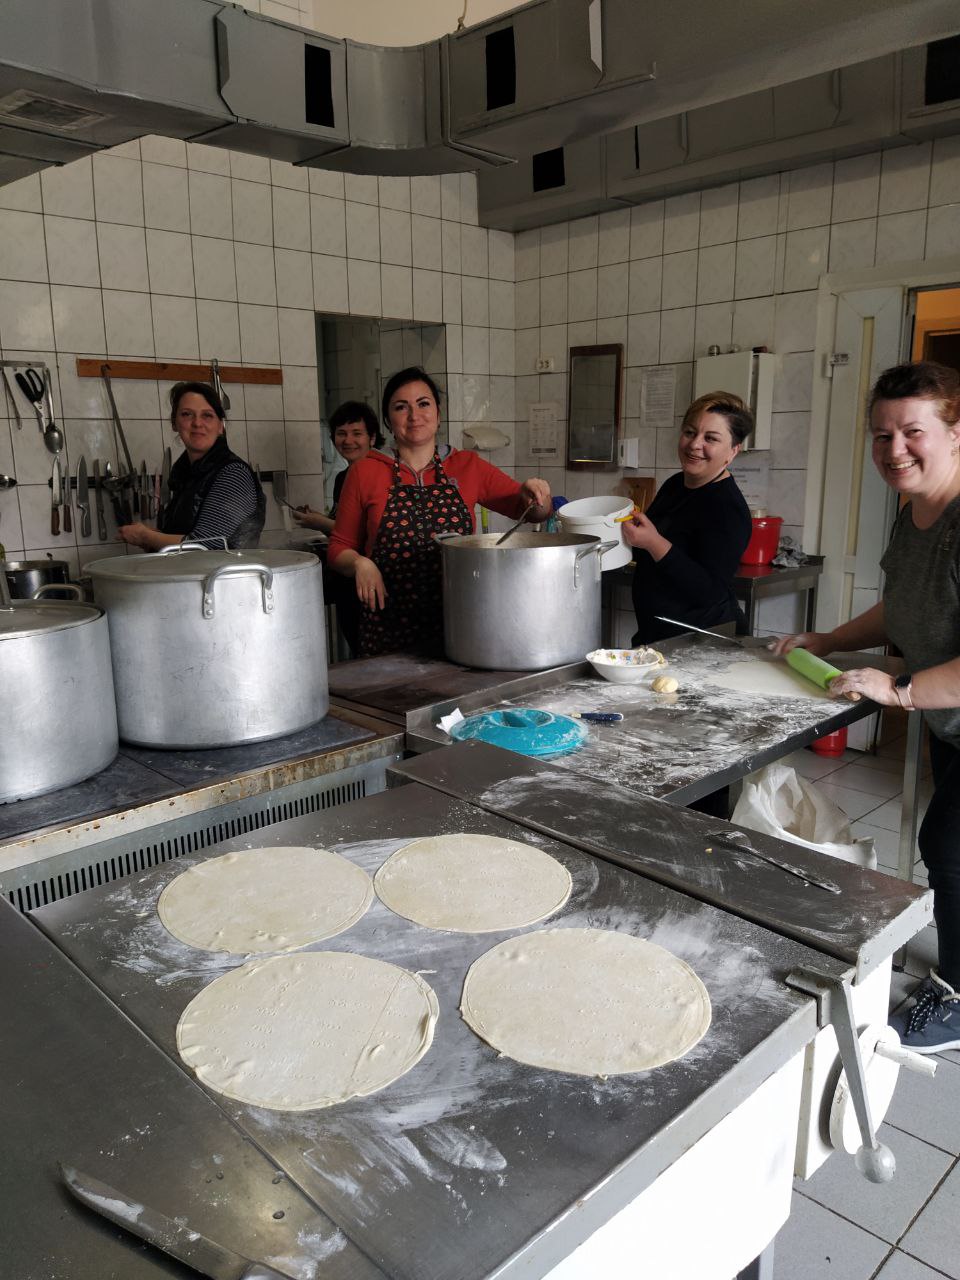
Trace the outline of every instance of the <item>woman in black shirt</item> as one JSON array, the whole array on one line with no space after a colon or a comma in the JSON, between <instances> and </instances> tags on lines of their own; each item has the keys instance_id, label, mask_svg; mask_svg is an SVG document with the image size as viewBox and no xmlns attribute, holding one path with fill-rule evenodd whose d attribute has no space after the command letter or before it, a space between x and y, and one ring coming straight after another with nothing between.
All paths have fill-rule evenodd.
<instances>
[{"instance_id":1,"label":"woman in black shirt","mask_svg":"<svg viewBox=\"0 0 960 1280\"><path fill-rule=\"evenodd\" d=\"M645 645L682 633L683 629L656 620L659 614L707 629L736 619L740 611L733 590L733 578L751 536L752 524L747 505L728 468L755 424L749 410L738 396L718 390L699 397L687 410L681 428L678 450L681 471L664 482L644 515L638 513L624 527L625 540L636 549L632 591L638 629L632 644Z\"/></svg>"}]
</instances>

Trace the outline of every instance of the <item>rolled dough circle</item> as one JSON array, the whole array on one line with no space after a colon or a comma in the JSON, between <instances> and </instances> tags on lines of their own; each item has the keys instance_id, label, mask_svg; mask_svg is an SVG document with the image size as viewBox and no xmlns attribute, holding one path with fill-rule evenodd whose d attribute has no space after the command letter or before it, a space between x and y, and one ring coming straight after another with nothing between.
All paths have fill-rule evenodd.
<instances>
[{"instance_id":1,"label":"rolled dough circle","mask_svg":"<svg viewBox=\"0 0 960 1280\"><path fill-rule=\"evenodd\" d=\"M405 1074L429 1050L438 1013L438 1003L432 988L417 975L386 962L344 952L309 952L254 960L214 980L187 1005L176 1028L179 1055L203 1083L225 1096L253 1105L285 1111L314 1110L378 1091Z\"/></svg>"},{"instance_id":2,"label":"rolled dough circle","mask_svg":"<svg viewBox=\"0 0 960 1280\"><path fill-rule=\"evenodd\" d=\"M473 933L500 931L528 926L554 914L569 898L572 886L571 875L561 863L537 847L512 840L475 833L459 833L418 839L396 851L380 868L373 881L378 896L393 912L428 928Z\"/></svg>"},{"instance_id":3,"label":"rolled dough circle","mask_svg":"<svg viewBox=\"0 0 960 1280\"><path fill-rule=\"evenodd\" d=\"M292 950L343 932L363 916L373 899L373 884L366 872L336 853L316 848L279 846L233 852L194 865L164 887L157 904L158 915L165 928L179 940L197 948L243 955Z\"/></svg>"},{"instance_id":4,"label":"rolled dough circle","mask_svg":"<svg viewBox=\"0 0 960 1280\"><path fill-rule=\"evenodd\" d=\"M467 973L460 1010L469 1027L500 1053L528 1065L577 1074L603 1077L650 1069L680 1058L702 1038L711 1021L711 1004L706 988L689 965L662 947L624 933L586 928L535 931L500 943L478 958Z\"/></svg>"}]
</instances>

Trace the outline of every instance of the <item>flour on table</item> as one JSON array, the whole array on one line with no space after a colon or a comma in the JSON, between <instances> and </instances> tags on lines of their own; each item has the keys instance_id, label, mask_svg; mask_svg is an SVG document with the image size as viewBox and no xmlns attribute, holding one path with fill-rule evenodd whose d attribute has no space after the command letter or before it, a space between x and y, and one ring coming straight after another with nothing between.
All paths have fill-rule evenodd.
<instances>
[{"instance_id":1,"label":"flour on table","mask_svg":"<svg viewBox=\"0 0 960 1280\"><path fill-rule=\"evenodd\" d=\"M344 952L309 952L254 960L214 980L188 1004L176 1028L179 1055L203 1083L226 1096L248 1104L284 1111L314 1110L378 1091L404 1075L429 1050L439 1009L433 990L420 976L383 961Z\"/></svg>"},{"instance_id":2,"label":"flour on table","mask_svg":"<svg viewBox=\"0 0 960 1280\"><path fill-rule=\"evenodd\" d=\"M827 692L795 671L782 660L772 657L768 659L758 658L735 662L718 672L710 672L706 678L710 683L730 690L771 696L792 697L803 697L821 700L831 700Z\"/></svg>"},{"instance_id":3,"label":"flour on table","mask_svg":"<svg viewBox=\"0 0 960 1280\"><path fill-rule=\"evenodd\" d=\"M684 1055L702 1038L711 1022L711 1004L706 988L689 965L661 946L616 931L572 928L531 932L496 945L470 966L464 987L460 1010L469 1027L500 1053L528 1065L583 1075L606 1076L634 1072L660 1066Z\"/></svg>"},{"instance_id":4,"label":"flour on table","mask_svg":"<svg viewBox=\"0 0 960 1280\"><path fill-rule=\"evenodd\" d=\"M459 833L418 839L396 851L378 871L373 882L378 896L396 914L430 928L471 933L491 932L524 927L547 918L561 908L570 896L572 880L565 866L539 848L517 841L481 834Z\"/></svg>"},{"instance_id":5,"label":"flour on table","mask_svg":"<svg viewBox=\"0 0 960 1280\"><path fill-rule=\"evenodd\" d=\"M292 950L343 932L363 916L373 899L373 885L367 873L340 855L323 849L279 846L233 852L194 865L168 884L160 896L157 908L160 921L178 940L203 950L224 951L241 955Z\"/></svg>"}]
</instances>

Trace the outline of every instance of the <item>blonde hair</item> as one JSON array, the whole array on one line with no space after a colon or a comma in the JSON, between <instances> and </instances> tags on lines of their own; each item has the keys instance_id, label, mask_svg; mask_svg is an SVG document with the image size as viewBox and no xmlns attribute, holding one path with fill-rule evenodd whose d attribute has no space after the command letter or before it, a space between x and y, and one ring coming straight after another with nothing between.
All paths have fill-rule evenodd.
<instances>
[{"instance_id":1,"label":"blonde hair","mask_svg":"<svg viewBox=\"0 0 960 1280\"><path fill-rule=\"evenodd\" d=\"M701 412L706 411L720 415L725 419L734 444L739 446L754 431L754 418L746 403L736 394L721 390L704 393L690 404L684 416L681 427L693 426Z\"/></svg>"}]
</instances>

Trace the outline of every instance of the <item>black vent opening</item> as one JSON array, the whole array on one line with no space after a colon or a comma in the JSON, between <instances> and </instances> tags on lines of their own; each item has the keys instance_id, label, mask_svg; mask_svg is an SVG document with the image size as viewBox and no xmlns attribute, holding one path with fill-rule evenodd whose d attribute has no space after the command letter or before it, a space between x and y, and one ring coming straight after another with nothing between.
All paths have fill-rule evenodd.
<instances>
[{"instance_id":1,"label":"black vent opening","mask_svg":"<svg viewBox=\"0 0 960 1280\"><path fill-rule=\"evenodd\" d=\"M489 34L485 38L486 78L486 109L491 110L514 104L516 100L516 56L514 30L511 25Z\"/></svg>"},{"instance_id":2,"label":"black vent opening","mask_svg":"<svg viewBox=\"0 0 960 1280\"><path fill-rule=\"evenodd\" d=\"M305 118L307 123L333 128L335 124L332 89L332 64L330 50L323 47L304 44L305 91Z\"/></svg>"},{"instance_id":3,"label":"black vent opening","mask_svg":"<svg viewBox=\"0 0 960 1280\"><path fill-rule=\"evenodd\" d=\"M927 45L924 100L926 105L934 105L960 99L960 34Z\"/></svg>"},{"instance_id":4,"label":"black vent opening","mask_svg":"<svg viewBox=\"0 0 960 1280\"><path fill-rule=\"evenodd\" d=\"M565 183L564 148L560 147L532 155L533 192L563 187Z\"/></svg>"}]
</instances>

